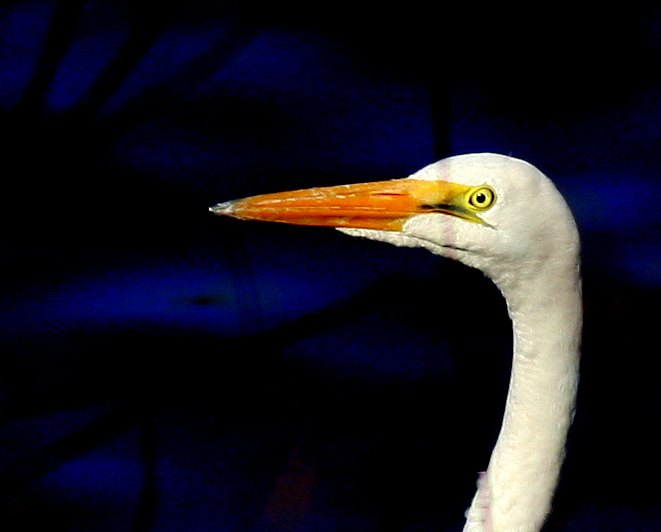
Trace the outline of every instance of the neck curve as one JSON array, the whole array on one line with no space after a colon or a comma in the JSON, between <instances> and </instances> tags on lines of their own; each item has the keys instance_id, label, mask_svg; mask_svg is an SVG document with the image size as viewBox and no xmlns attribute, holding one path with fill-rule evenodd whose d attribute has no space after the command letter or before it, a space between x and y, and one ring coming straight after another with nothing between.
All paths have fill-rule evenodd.
<instances>
[{"instance_id":1,"label":"neck curve","mask_svg":"<svg viewBox=\"0 0 661 532\"><path fill-rule=\"evenodd\" d=\"M514 350L510 383L502 426L486 472L481 478L477 492L468 511L464 532L539 532L548 513L564 456L566 437L573 415L578 379L579 350L582 320L580 280L577 261L564 267L553 263L531 278L517 279L516 286L509 286L508 281L495 281L505 296L513 326Z\"/></svg>"}]
</instances>

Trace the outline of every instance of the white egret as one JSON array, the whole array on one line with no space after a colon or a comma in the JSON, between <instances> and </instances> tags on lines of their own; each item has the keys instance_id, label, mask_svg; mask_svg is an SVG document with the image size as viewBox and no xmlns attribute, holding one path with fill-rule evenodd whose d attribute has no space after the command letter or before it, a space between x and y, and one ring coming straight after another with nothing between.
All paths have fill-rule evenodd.
<instances>
[{"instance_id":1,"label":"white egret","mask_svg":"<svg viewBox=\"0 0 661 532\"><path fill-rule=\"evenodd\" d=\"M407 247L422 247L480 270L494 281L504 296L513 327L514 345L511 377L502 426L486 471L480 475L477 492L467 512L464 532L539 532L549 511L562 463L567 433L572 419L578 379L579 349L582 320L578 231L568 206L551 181L537 168L521 160L497 154L484 153L455 156L436 162L403 179L267 194L218 204L210 209L213 213L245 219L335 227L348 234ZM475 319L489 319L479 316L479 301Z\"/></svg>"}]
</instances>

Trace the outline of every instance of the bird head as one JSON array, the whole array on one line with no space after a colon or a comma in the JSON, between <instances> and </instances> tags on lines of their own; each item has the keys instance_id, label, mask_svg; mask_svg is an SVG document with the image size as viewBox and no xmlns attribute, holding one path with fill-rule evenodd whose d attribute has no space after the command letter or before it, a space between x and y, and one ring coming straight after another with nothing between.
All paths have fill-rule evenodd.
<instances>
[{"instance_id":1,"label":"bird head","mask_svg":"<svg viewBox=\"0 0 661 532\"><path fill-rule=\"evenodd\" d=\"M213 213L244 219L280 222L302 225L331 226L351 235L408 247L423 247L439 255L454 259L481 270L500 285L512 271L518 279L524 278L550 262L571 255L577 261L578 241L576 226L566 203L551 181L539 170L525 161L497 154L481 153L450 157L429 165L406 178L386 181L317 188L261 195L218 204L210 209Z\"/></svg>"}]
</instances>

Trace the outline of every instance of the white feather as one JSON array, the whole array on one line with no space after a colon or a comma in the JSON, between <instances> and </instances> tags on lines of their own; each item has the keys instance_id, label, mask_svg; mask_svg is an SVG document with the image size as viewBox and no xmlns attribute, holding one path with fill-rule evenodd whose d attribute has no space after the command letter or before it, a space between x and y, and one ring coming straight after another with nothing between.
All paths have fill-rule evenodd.
<instances>
[{"instance_id":1,"label":"white feather","mask_svg":"<svg viewBox=\"0 0 661 532\"><path fill-rule=\"evenodd\" d=\"M454 259L481 270L494 281L505 297L513 326L514 348L511 379L502 426L486 472L466 516L465 532L539 532L548 513L563 459L567 433L572 419L578 379L579 349L582 315L579 269L579 236L573 217L564 200L551 181L535 167L521 160L501 155L485 153L451 157L425 167L409 177L416 179L448 181L473 186L487 184L496 191L496 204L480 216L490 225L482 225L442 213L421 214L409 219L402 232L355 229L339 229L350 235L388 242L398 246L425 248L436 254Z\"/></svg>"}]
</instances>

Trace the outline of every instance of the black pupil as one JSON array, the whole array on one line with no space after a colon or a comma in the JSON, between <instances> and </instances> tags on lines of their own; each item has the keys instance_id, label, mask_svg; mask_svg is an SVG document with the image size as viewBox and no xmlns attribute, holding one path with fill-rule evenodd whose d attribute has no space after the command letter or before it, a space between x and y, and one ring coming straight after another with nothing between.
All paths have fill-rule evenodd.
<instances>
[{"instance_id":1,"label":"black pupil","mask_svg":"<svg viewBox=\"0 0 661 532\"><path fill-rule=\"evenodd\" d=\"M485 194L483 193L478 193L477 195L476 193L475 199L476 203L481 204L485 202L486 200L487 199Z\"/></svg>"}]
</instances>

